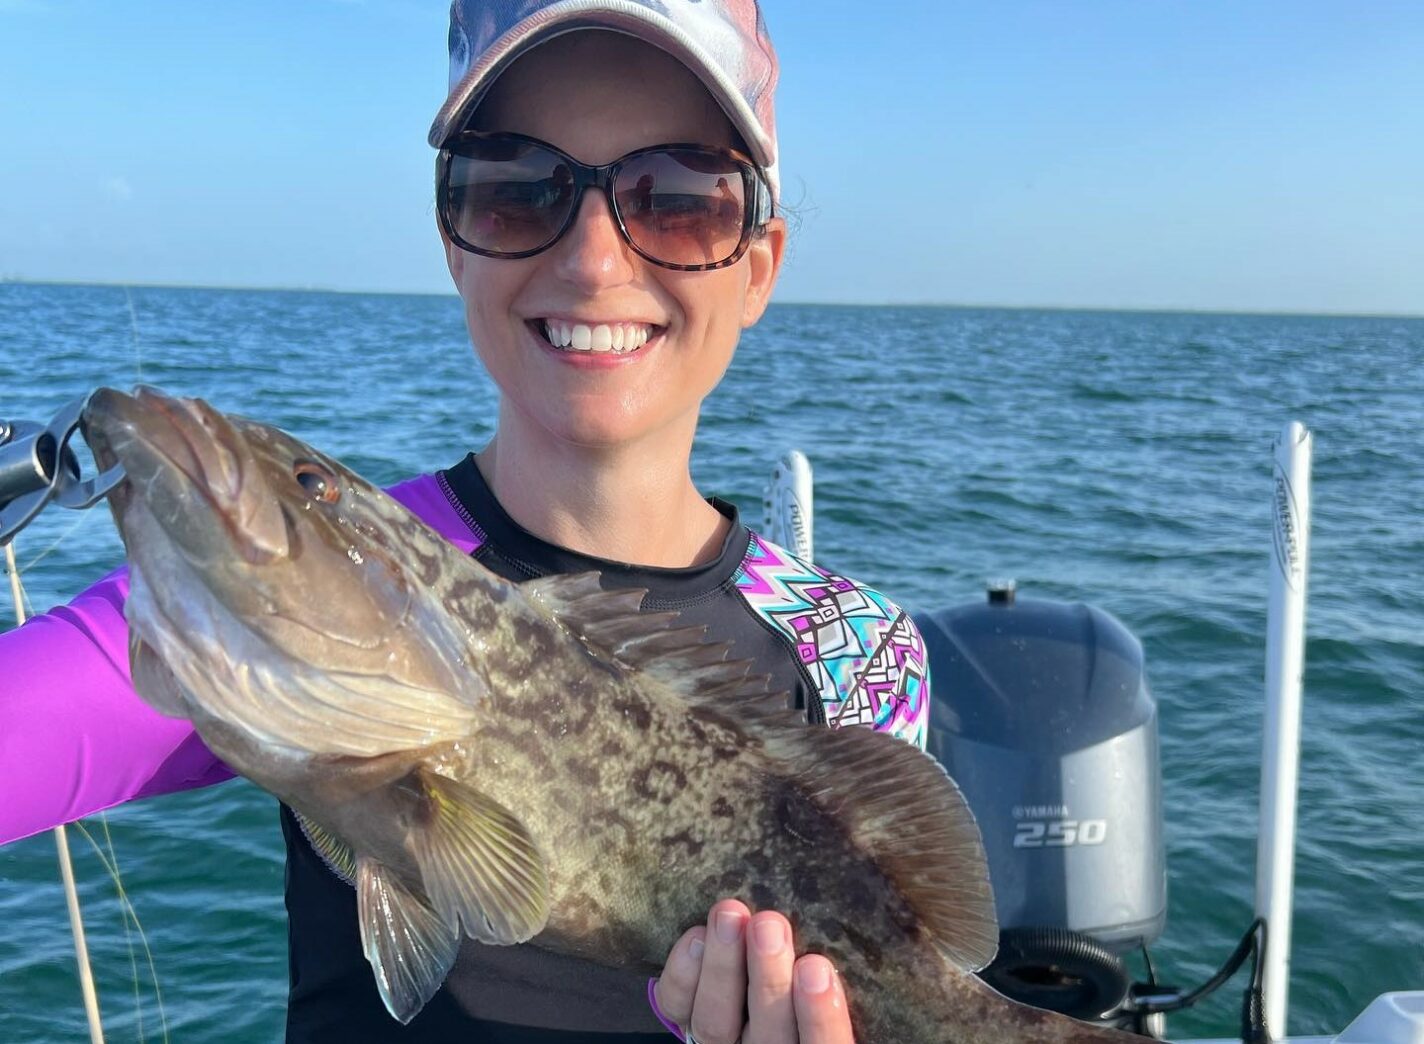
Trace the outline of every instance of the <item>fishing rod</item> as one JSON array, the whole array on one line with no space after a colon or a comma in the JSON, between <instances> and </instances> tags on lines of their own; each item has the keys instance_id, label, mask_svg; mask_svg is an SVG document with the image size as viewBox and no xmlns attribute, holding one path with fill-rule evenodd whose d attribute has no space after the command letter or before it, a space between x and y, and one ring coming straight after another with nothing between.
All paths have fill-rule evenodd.
<instances>
[{"instance_id":1,"label":"fishing rod","mask_svg":"<svg viewBox=\"0 0 1424 1044\"><path fill-rule=\"evenodd\" d=\"M0 419L0 543L4 548L17 626L27 622L13 538L50 503L76 510L91 507L104 497L123 477L122 469L116 466L93 478L84 479L70 442L79 432L87 395L64 405L47 424ZM104 1036L65 824L53 829L75 949L91 1044L103 1044Z\"/></svg>"}]
</instances>

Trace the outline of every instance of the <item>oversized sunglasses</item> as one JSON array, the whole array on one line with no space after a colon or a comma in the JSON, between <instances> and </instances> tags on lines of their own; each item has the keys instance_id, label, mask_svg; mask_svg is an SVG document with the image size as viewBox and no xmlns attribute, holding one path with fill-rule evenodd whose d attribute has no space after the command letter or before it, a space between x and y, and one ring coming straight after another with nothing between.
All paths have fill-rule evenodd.
<instances>
[{"instance_id":1,"label":"oversized sunglasses","mask_svg":"<svg viewBox=\"0 0 1424 1044\"><path fill-rule=\"evenodd\" d=\"M757 228L771 218L771 194L751 160L735 151L690 144L668 144L639 149L603 166L584 165L548 143L523 135L466 131L447 140L437 159L437 211L445 234L460 248L486 257L515 259L532 256L554 245L572 225L585 189L595 186L605 193L621 236L644 259L666 268L691 271L716 269L735 263L745 252Z\"/></svg>"}]
</instances>

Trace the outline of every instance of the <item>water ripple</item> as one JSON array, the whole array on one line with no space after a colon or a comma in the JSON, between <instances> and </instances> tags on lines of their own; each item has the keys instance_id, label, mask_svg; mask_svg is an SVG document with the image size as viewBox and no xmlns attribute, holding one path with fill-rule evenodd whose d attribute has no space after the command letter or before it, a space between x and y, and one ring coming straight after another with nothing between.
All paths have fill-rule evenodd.
<instances>
[{"instance_id":1,"label":"water ripple","mask_svg":"<svg viewBox=\"0 0 1424 1044\"><path fill-rule=\"evenodd\" d=\"M1418 843L1419 752L1424 746L1424 453L1424 322L1408 320L776 305L744 338L727 379L705 406L694 466L699 483L758 517L763 476L782 447L800 446L817 470L817 557L921 609L979 599L986 575L1016 575L1026 596L1088 601L1113 612L1142 639L1161 714L1171 905L1167 933L1154 950L1162 972L1175 983L1199 983L1224 959L1250 918L1257 804L1273 436L1287 420L1303 419L1316 433L1315 499L1303 739L1292 1030L1337 1031L1379 991L1424 986L1424 847ZM99 383L154 382L290 428L380 481L451 464L492 433L498 396L475 362L456 298L0 285L0 415L38 418ZM281 841L271 800L242 783L138 804L109 815L124 876L153 944L175 1040L244 1041L278 1036L286 982ZM81 1038L84 1032L51 842L37 837L0 850L0 1037L7 1040ZM21 558L60 543L26 578L40 607L65 597L119 560L113 529L98 516L67 537L57 511L21 536ZM116 1039L137 1035L122 917L96 857L76 850L102 993ZM1176 1034L1230 1033L1232 1001L1175 1020Z\"/></svg>"}]
</instances>

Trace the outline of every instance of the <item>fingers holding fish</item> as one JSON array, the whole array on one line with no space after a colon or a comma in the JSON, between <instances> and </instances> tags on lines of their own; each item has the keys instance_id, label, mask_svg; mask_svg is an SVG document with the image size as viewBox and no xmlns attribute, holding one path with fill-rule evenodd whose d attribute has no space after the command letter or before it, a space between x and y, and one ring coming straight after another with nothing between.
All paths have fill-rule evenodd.
<instances>
[{"instance_id":1,"label":"fingers holding fish","mask_svg":"<svg viewBox=\"0 0 1424 1044\"><path fill-rule=\"evenodd\" d=\"M817 954L807 954L796 961L794 995L796 1023L799 1029L799 1044L854 1044L848 1006L842 981L829 960Z\"/></svg>"},{"instance_id":2,"label":"fingers holding fish","mask_svg":"<svg viewBox=\"0 0 1424 1044\"><path fill-rule=\"evenodd\" d=\"M796 959L792 928L785 915L767 910L753 915L739 900L727 899L712 906L706 926L691 928L676 944L654 989L655 1004L663 1016L684 1030L687 1040L703 1044L853 1044L849 1011L841 981L830 961L819 954Z\"/></svg>"},{"instance_id":3,"label":"fingers holding fish","mask_svg":"<svg viewBox=\"0 0 1424 1044\"><path fill-rule=\"evenodd\" d=\"M734 1044L742 1035L748 990L746 933L751 914L744 904L733 898L715 903L709 913L702 964L688 1027L692 1035L702 1044Z\"/></svg>"},{"instance_id":4,"label":"fingers holding fish","mask_svg":"<svg viewBox=\"0 0 1424 1044\"><path fill-rule=\"evenodd\" d=\"M792 945L792 931L788 919L776 911L762 911L752 917L747 932L748 989L747 998L747 1025L741 1044L794 1044L797 1040L796 1016L792 996L795 955Z\"/></svg>"},{"instance_id":5,"label":"fingers holding fish","mask_svg":"<svg viewBox=\"0 0 1424 1044\"><path fill-rule=\"evenodd\" d=\"M687 931L673 947L662 973L652 989L657 1012L667 1020L681 1027L689 1025L704 953L706 928L700 924Z\"/></svg>"}]
</instances>

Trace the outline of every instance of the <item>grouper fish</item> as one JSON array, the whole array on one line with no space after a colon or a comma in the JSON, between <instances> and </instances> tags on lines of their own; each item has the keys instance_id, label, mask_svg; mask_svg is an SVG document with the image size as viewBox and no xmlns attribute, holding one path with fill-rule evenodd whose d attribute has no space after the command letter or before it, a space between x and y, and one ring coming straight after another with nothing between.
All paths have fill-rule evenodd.
<instances>
[{"instance_id":1,"label":"grouper fish","mask_svg":"<svg viewBox=\"0 0 1424 1044\"><path fill-rule=\"evenodd\" d=\"M442 984L462 943L534 946L643 977L657 974L677 938L727 895L791 917L798 950L827 954L846 981L857 1038L863 1044L1105 1043L1138 1039L1007 1001L971 974L992 959L998 934L979 831L958 789L932 759L908 743L865 729L810 726L728 649L666 614L639 613L641 591L603 591L595 574L547 577L516 585L497 577L343 465L275 428L219 412L204 402L141 388L132 395L104 388L92 397L83 423L101 468L121 462L128 477L109 498L130 562L130 657L134 688L161 713L188 718L216 756L296 811L316 847L355 884L362 946L390 1014L408 1022Z\"/></svg>"}]
</instances>

